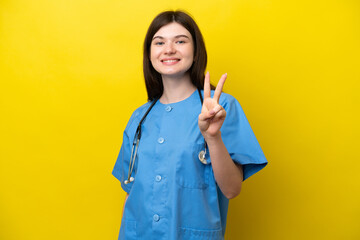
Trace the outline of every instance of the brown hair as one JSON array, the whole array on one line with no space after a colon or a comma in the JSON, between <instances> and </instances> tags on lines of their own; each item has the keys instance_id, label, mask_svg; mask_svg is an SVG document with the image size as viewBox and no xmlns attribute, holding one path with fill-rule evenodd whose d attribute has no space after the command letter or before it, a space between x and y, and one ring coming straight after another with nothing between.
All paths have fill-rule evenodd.
<instances>
[{"instance_id":1,"label":"brown hair","mask_svg":"<svg viewBox=\"0 0 360 240\"><path fill-rule=\"evenodd\" d=\"M204 80L204 74L207 63L207 53L202 35L196 23L190 15L182 11L165 11L156 16L150 25L147 32L144 43L143 60L143 70L148 97L149 101L160 98L163 92L163 86L161 74L156 71L153 67L150 60L150 48L153 36L162 27L173 22L177 22L189 31L192 37L194 44L194 61L189 70L191 80L195 87L203 90Z\"/></svg>"}]
</instances>

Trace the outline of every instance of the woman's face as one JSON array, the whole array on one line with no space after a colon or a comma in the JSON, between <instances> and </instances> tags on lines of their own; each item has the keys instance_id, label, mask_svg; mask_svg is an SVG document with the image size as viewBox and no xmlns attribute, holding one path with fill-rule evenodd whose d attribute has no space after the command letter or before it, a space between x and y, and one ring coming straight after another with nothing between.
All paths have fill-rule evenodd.
<instances>
[{"instance_id":1,"label":"woman's face","mask_svg":"<svg viewBox=\"0 0 360 240\"><path fill-rule=\"evenodd\" d=\"M154 36L151 43L150 52L150 60L154 69L158 72L163 76L172 77L181 77L189 70L193 63L194 55L194 46L192 36L188 30L178 23L173 22L164 26L157 31Z\"/></svg>"}]
</instances>

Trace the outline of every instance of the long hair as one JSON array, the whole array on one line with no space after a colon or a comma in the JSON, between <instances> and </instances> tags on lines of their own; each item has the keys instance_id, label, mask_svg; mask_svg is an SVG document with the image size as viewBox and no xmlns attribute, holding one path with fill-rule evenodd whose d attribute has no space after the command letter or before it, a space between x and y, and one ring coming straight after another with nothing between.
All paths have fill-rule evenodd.
<instances>
[{"instance_id":1,"label":"long hair","mask_svg":"<svg viewBox=\"0 0 360 240\"><path fill-rule=\"evenodd\" d=\"M150 48L153 36L162 27L170 23L174 22L178 23L188 30L192 36L194 47L194 61L189 70L191 81L196 88L203 89L206 65L207 65L207 54L204 41L201 33L196 23L190 15L182 11L165 11L156 16L149 27L145 38L143 50L143 72L149 101L151 101L162 96L163 90L163 86L161 74L154 69L150 60Z\"/></svg>"}]
</instances>

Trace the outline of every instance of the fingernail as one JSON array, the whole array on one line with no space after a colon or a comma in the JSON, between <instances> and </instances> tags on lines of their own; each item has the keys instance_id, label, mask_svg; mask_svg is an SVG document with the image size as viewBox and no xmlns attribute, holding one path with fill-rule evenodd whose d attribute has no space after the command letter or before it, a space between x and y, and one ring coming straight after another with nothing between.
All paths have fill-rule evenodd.
<instances>
[{"instance_id":1,"label":"fingernail","mask_svg":"<svg viewBox=\"0 0 360 240\"><path fill-rule=\"evenodd\" d=\"M209 114L211 115L215 114L215 111L214 110L210 110Z\"/></svg>"}]
</instances>

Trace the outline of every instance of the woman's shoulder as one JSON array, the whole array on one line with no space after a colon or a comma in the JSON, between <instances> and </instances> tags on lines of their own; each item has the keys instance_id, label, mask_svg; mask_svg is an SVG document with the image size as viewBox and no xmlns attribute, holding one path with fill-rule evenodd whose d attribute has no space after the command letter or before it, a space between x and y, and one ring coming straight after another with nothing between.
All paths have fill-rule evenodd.
<instances>
[{"instance_id":1,"label":"woman's shoulder","mask_svg":"<svg viewBox=\"0 0 360 240\"><path fill-rule=\"evenodd\" d=\"M226 109L231 106L236 106L241 108L241 106L238 100L232 95L231 94L222 92L220 96L219 103L221 105Z\"/></svg>"},{"instance_id":2,"label":"woman's shoulder","mask_svg":"<svg viewBox=\"0 0 360 240\"><path fill-rule=\"evenodd\" d=\"M141 117L142 113L146 112L146 111L150 106L152 102L153 101L149 101L147 102L136 109L135 110L132 115L135 117L138 117L140 115Z\"/></svg>"},{"instance_id":3,"label":"woman's shoulder","mask_svg":"<svg viewBox=\"0 0 360 240\"><path fill-rule=\"evenodd\" d=\"M226 93L222 93L219 100L219 104L224 108L227 113L227 116L228 118L233 117L245 116L245 114L243 108L237 98L230 94Z\"/></svg>"},{"instance_id":4,"label":"woman's shoulder","mask_svg":"<svg viewBox=\"0 0 360 240\"><path fill-rule=\"evenodd\" d=\"M224 101L222 102L226 102L237 101L235 97L228 93L222 92L220 96L219 102Z\"/></svg>"},{"instance_id":5,"label":"woman's shoulder","mask_svg":"<svg viewBox=\"0 0 360 240\"><path fill-rule=\"evenodd\" d=\"M133 127L135 125L137 126L140 121L142 116L143 116L146 111L150 106L152 102L150 101L147 102L134 110L129 120L125 130L126 131Z\"/></svg>"}]
</instances>

